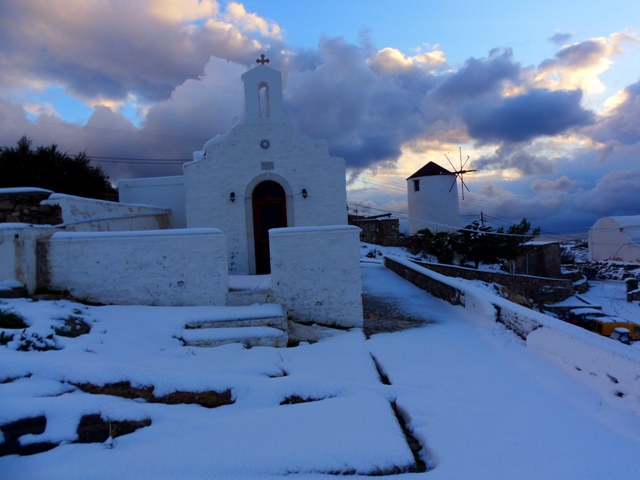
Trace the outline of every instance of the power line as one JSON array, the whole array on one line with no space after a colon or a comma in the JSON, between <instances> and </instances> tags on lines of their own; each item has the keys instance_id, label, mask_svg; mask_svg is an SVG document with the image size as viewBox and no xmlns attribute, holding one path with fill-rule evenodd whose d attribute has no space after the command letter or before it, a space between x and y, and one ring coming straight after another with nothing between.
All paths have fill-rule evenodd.
<instances>
[{"instance_id":1,"label":"power line","mask_svg":"<svg viewBox=\"0 0 640 480\"><path fill-rule=\"evenodd\" d=\"M192 159L166 159L142 158L120 157L94 156L89 155L86 157L93 161L101 163L119 163L142 164L182 164L193 161Z\"/></svg>"},{"instance_id":2,"label":"power line","mask_svg":"<svg viewBox=\"0 0 640 480\"><path fill-rule=\"evenodd\" d=\"M406 188L402 188L396 185L380 183L378 181L365 177L361 177L360 180L362 183L372 185L381 188L385 189L399 192L406 193Z\"/></svg>"},{"instance_id":3,"label":"power line","mask_svg":"<svg viewBox=\"0 0 640 480\"><path fill-rule=\"evenodd\" d=\"M357 210L357 208L380 212L391 213L402 219L418 220L419 222L439 227L443 227L452 230L459 231L468 231L474 233L511 237L530 238L532 235L520 234L508 234L508 233L492 231L493 232L484 232L472 229L462 228L460 226L456 226L434 222L414 217L410 217L407 213L397 212L361 205L354 203L350 203L347 205ZM551 238L558 237L558 240L565 239L571 239L582 240L582 237L573 236L541 231L538 237L543 235ZM516 225L518 224L512 223L510 225ZM503 221L507 223L511 222Z\"/></svg>"},{"instance_id":4,"label":"power line","mask_svg":"<svg viewBox=\"0 0 640 480\"><path fill-rule=\"evenodd\" d=\"M211 138L194 137L164 133L156 133L144 131L136 127L136 131L132 131L102 127L97 127L67 123L63 124L34 123L29 121L23 121L3 118L5 119L0 119L0 123L19 125L25 125L36 128L63 129L80 129L84 132L106 134L117 134L131 136L156 137L189 142L196 141L204 143Z\"/></svg>"}]
</instances>

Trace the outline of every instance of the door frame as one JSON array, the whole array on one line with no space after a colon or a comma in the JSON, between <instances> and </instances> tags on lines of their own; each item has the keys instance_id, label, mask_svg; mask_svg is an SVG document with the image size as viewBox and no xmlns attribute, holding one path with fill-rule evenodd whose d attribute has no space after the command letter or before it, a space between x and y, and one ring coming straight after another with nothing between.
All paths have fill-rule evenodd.
<instances>
[{"instance_id":1,"label":"door frame","mask_svg":"<svg viewBox=\"0 0 640 480\"><path fill-rule=\"evenodd\" d=\"M264 181L273 181L279 184L284 190L286 199L286 208L287 226L290 227L294 226L293 192L288 182L282 176L270 172L266 172L255 177L249 182L245 190L245 213L247 237L247 244L248 264L249 274L255 275L256 271L254 230L253 225L253 200L252 195L256 186Z\"/></svg>"}]
</instances>

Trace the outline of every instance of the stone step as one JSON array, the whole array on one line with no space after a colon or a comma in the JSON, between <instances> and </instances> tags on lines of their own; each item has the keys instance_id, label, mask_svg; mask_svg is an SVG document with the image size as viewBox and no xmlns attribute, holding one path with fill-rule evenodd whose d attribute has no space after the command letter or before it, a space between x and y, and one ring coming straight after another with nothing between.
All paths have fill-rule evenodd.
<instances>
[{"instance_id":1,"label":"stone step","mask_svg":"<svg viewBox=\"0 0 640 480\"><path fill-rule=\"evenodd\" d=\"M212 347L232 343L241 343L249 347L258 346L287 347L288 334L281 329L263 326L255 326L251 327L236 327L183 329L179 335L185 346L200 347Z\"/></svg>"},{"instance_id":2,"label":"stone step","mask_svg":"<svg viewBox=\"0 0 640 480\"><path fill-rule=\"evenodd\" d=\"M226 306L247 306L257 304L272 304L274 303L272 290L230 290L226 296Z\"/></svg>"}]
</instances>

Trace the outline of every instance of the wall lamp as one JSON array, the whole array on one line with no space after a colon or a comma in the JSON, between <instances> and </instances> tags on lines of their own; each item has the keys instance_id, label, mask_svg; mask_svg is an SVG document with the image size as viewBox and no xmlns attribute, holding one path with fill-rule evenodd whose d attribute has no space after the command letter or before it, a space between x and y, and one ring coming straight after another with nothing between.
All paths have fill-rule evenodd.
<instances>
[{"instance_id":1,"label":"wall lamp","mask_svg":"<svg viewBox=\"0 0 640 480\"><path fill-rule=\"evenodd\" d=\"M231 192L229 197L231 202L235 202L235 192Z\"/></svg>"},{"instance_id":2,"label":"wall lamp","mask_svg":"<svg viewBox=\"0 0 640 480\"><path fill-rule=\"evenodd\" d=\"M303 198L306 199L308 196L307 190L303 188L301 192Z\"/></svg>"}]
</instances>

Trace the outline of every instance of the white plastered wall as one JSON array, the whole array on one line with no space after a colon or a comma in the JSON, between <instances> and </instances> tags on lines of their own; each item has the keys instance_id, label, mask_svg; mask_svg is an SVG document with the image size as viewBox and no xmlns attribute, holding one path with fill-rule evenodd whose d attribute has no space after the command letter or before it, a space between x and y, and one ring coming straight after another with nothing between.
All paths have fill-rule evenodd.
<instances>
[{"instance_id":1,"label":"white plastered wall","mask_svg":"<svg viewBox=\"0 0 640 480\"><path fill-rule=\"evenodd\" d=\"M118 180L117 185L120 203L131 204L148 205L165 208L171 210L171 228L186 228L185 194L184 191L184 176L168 176L166 177L160 177Z\"/></svg>"},{"instance_id":2,"label":"white plastered wall","mask_svg":"<svg viewBox=\"0 0 640 480\"><path fill-rule=\"evenodd\" d=\"M456 231L460 226L457 182L452 186L455 176L451 175L438 175L407 179L409 222L409 234L414 234L419 230L427 228L432 231ZM418 180L420 187L419 191L415 191L414 180ZM454 228L447 228L450 224Z\"/></svg>"},{"instance_id":3,"label":"white plastered wall","mask_svg":"<svg viewBox=\"0 0 640 480\"><path fill-rule=\"evenodd\" d=\"M185 165L185 196L188 227L215 227L225 231L228 243L230 272L236 274L256 273L252 265L253 245L250 240L252 226L251 191L260 181L270 179L280 183L287 194L287 210L288 226L341 225L347 224L345 167L343 159L329 156L326 141L312 139L284 123L269 122L260 124L239 124L224 136L216 138L206 143L203 159ZM268 141L268 148L262 147L264 139ZM307 198L302 197L303 188L307 193ZM230 199L233 191L234 201Z\"/></svg>"},{"instance_id":4,"label":"white plastered wall","mask_svg":"<svg viewBox=\"0 0 640 480\"><path fill-rule=\"evenodd\" d=\"M31 295L37 290L37 269L38 265L37 248L37 241L51 237L55 231L53 227L47 226L37 226L22 224L0 224L0 280L16 280L24 285Z\"/></svg>"},{"instance_id":5,"label":"white plastered wall","mask_svg":"<svg viewBox=\"0 0 640 480\"><path fill-rule=\"evenodd\" d=\"M302 322L312 322L323 325L349 327L363 327L361 275L359 257L360 244L359 239L360 229L353 226L326 226L273 229L269 231L271 250L271 276L274 301L284 306L292 320Z\"/></svg>"},{"instance_id":6,"label":"white plastered wall","mask_svg":"<svg viewBox=\"0 0 640 480\"><path fill-rule=\"evenodd\" d=\"M44 205L56 205L60 206L65 229L69 231L128 231L161 229L170 228L171 222L169 209L145 205L133 205L61 194L54 194L40 203Z\"/></svg>"},{"instance_id":7,"label":"white plastered wall","mask_svg":"<svg viewBox=\"0 0 640 480\"><path fill-rule=\"evenodd\" d=\"M46 276L41 280L51 290L67 290L75 297L88 299L101 303L130 305L134 304L179 306L186 305L224 305L228 288L228 274L225 241L223 233L216 229L182 229L139 232L125 232L57 233L47 242L48 258Z\"/></svg>"}]
</instances>

